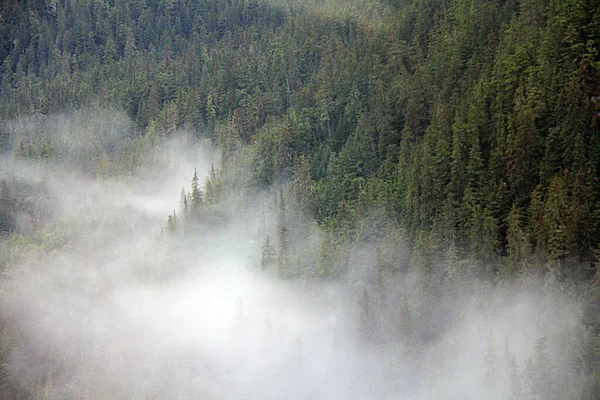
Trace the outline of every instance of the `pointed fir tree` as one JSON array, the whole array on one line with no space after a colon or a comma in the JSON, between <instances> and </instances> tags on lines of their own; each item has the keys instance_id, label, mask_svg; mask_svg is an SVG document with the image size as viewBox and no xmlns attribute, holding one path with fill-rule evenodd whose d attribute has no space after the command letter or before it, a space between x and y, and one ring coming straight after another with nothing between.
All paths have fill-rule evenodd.
<instances>
[{"instance_id":1,"label":"pointed fir tree","mask_svg":"<svg viewBox=\"0 0 600 400\"><path fill-rule=\"evenodd\" d=\"M279 247L278 268L279 276L282 277L286 276L288 268L289 255L288 252L288 234L286 226L282 226L279 232Z\"/></svg>"},{"instance_id":2,"label":"pointed fir tree","mask_svg":"<svg viewBox=\"0 0 600 400\"><path fill-rule=\"evenodd\" d=\"M174 234L176 231L176 218L174 215L170 214L167 219L166 231L170 234Z\"/></svg>"},{"instance_id":3,"label":"pointed fir tree","mask_svg":"<svg viewBox=\"0 0 600 400\"><path fill-rule=\"evenodd\" d=\"M191 198L190 213L193 219L197 221L200 217L201 209L203 202L202 192L199 186L199 180L196 169L194 169L194 174L191 183Z\"/></svg>"},{"instance_id":4,"label":"pointed fir tree","mask_svg":"<svg viewBox=\"0 0 600 400\"><path fill-rule=\"evenodd\" d=\"M456 280L460 273L459 268L459 262L458 251L455 242L453 238L444 254L445 278L444 284L450 285Z\"/></svg>"},{"instance_id":5,"label":"pointed fir tree","mask_svg":"<svg viewBox=\"0 0 600 400\"><path fill-rule=\"evenodd\" d=\"M543 218L544 231L547 238L546 246L551 259L560 259L566 255L567 246L566 223L568 210L567 187L563 178L559 175L555 175L550 184L544 205Z\"/></svg>"},{"instance_id":6,"label":"pointed fir tree","mask_svg":"<svg viewBox=\"0 0 600 400\"><path fill-rule=\"evenodd\" d=\"M211 163L211 168L209 177L210 181L214 184L215 183L217 178L216 176L216 172L214 167L214 163Z\"/></svg>"},{"instance_id":7,"label":"pointed fir tree","mask_svg":"<svg viewBox=\"0 0 600 400\"><path fill-rule=\"evenodd\" d=\"M521 214L518 209L516 204L513 204L507 218L506 248L507 252L507 256L503 258L498 271L497 277L502 280L509 281L519 276L523 273L527 271L527 260L531 252L531 247L528 233L523 227Z\"/></svg>"},{"instance_id":8,"label":"pointed fir tree","mask_svg":"<svg viewBox=\"0 0 600 400\"><path fill-rule=\"evenodd\" d=\"M261 248L261 266L264 270L275 262L276 252L274 247L272 244L269 236L266 236L265 240Z\"/></svg>"},{"instance_id":9,"label":"pointed fir tree","mask_svg":"<svg viewBox=\"0 0 600 400\"><path fill-rule=\"evenodd\" d=\"M303 214L308 217L313 217L315 209L315 197L313 185L310 174L310 166L307 159L303 156L294 158L294 175L293 188L295 199Z\"/></svg>"},{"instance_id":10,"label":"pointed fir tree","mask_svg":"<svg viewBox=\"0 0 600 400\"><path fill-rule=\"evenodd\" d=\"M180 211L183 216L184 220L186 219L188 215L189 207L186 192L185 194L185 189L182 187L180 195Z\"/></svg>"},{"instance_id":11,"label":"pointed fir tree","mask_svg":"<svg viewBox=\"0 0 600 400\"><path fill-rule=\"evenodd\" d=\"M216 197L213 185L209 179L208 178L205 182L204 189L204 195L206 202L209 206L213 206L214 205L216 201Z\"/></svg>"},{"instance_id":12,"label":"pointed fir tree","mask_svg":"<svg viewBox=\"0 0 600 400\"><path fill-rule=\"evenodd\" d=\"M578 170L575 174L571 173L570 175L573 182L570 186L570 200L567 213L568 217L565 226L565 235L567 252L570 256L579 257L589 255L591 251L594 226L597 220L592 213L593 208L592 204L594 196L593 191L593 185L582 170ZM589 221L593 218L594 222ZM575 175L574 179L571 177Z\"/></svg>"}]
</instances>

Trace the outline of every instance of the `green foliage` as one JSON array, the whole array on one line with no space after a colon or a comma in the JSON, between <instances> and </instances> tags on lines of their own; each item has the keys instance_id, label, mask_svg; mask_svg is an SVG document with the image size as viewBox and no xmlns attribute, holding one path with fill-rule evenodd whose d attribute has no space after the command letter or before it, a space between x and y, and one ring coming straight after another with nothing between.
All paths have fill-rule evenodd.
<instances>
[{"instance_id":1,"label":"green foliage","mask_svg":"<svg viewBox=\"0 0 600 400\"><path fill-rule=\"evenodd\" d=\"M267 235L261 248L261 258L260 263L262 268L265 269L272 265L276 259L276 251L269 237Z\"/></svg>"},{"instance_id":2,"label":"green foliage","mask_svg":"<svg viewBox=\"0 0 600 400\"><path fill-rule=\"evenodd\" d=\"M199 178L196 169L194 169L194 173L191 182L191 188L190 197L191 201L190 208L190 215L193 220L199 220L201 216L201 209L204 203L203 194L200 188L199 183Z\"/></svg>"},{"instance_id":3,"label":"green foliage","mask_svg":"<svg viewBox=\"0 0 600 400\"><path fill-rule=\"evenodd\" d=\"M263 208L257 243L262 268L275 264L280 277L325 280L360 275L357 301L359 336L375 344L390 330L407 345L431 341L451 323L440 317L443 300L466 293L475 304L485 303L485 288L497 283L524 287L545 270L552 274L551 288L582 284L581 298L597 307L597 283L589 266L599 258L593 252L600 242L600 127L598 109L600 90L600 17L597 0L455 1L389 1L389 7L370 1L273 2L269 1L216 0L208 2L96 1L3 2L0 6L0 146L20 162L54 162L101 179L132 175L149 149L183 129L219 145L221 169L212 168L203 186L195 169L189 193L182 189L179 215L169 214L165 231L182 233L226 223L220 211L227 193L281 187L268 222ZM54 252L68 245L69 234L43 225L52 215L43 189L0 178L0 232L10 236L11 252ZM514 356L507 366L512 398L555 398L552 365L545 340L540 340L521 377ZM598 382L598 321L594 316L583 345L580 380ZM76 116L69 140L40 130L64 111ZM395 290L393 284L410 272L418 277L416 302ZM502 371L494 345L489 346L484 366L488 387ZM0 397L13 395L10 376L0 353ZM87 124L91 104L109 109L99 124ZM37 384L38 398L56 395L50 378ZM23 114L35 114L33 126L17 129ZM382 318L388 308L396 309L395 320Z\"/></svg>"}]
</instances>

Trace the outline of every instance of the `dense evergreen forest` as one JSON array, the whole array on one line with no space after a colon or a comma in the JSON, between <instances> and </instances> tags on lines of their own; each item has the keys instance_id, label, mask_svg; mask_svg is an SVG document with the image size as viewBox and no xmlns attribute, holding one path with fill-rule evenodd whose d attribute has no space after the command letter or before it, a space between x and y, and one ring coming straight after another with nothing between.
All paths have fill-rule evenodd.
<instances>
[{"instance_id":1,"label":"dense evergreen forest","mask_svg":"<svg viewBox=\"0 0 600 400\"><path fill-rule=\"evenodd\" d=\"M235 224L248 225L249 256L257 273L271 275L284 284L298 284L308 289L338 283L348 289L348 324L369 354L379 354L383 372L367 363L352 372L369 382L360 398L600 399L600 29L600 0L314 0L31 0L0 3L0 144L3 154L0 178L0 304L10 305L0 312L0 399L111 398L110 392L99 391L90 375L104 372L79 368L85 356L64 357L51 345L34 345L13 292L21 280L15 277L59 253L71 251L83 230L100 223L85 210L76 216L62 217L46 175L24 181L15 177L27 166L50 165L85 181L135 183L140 174L164 178L162 163L147 158L170 141L186 136L186 147L209 147L213 159L204 170L189 168L186 187L171 193L179 207L159 221L163 228L153 251L179 254L196 237L216 236ZM447 361L433 349L465 348L444 339L475 313L482 325L483 345L471 343L484 378L477 379L475 392L452 385ZM534 339L520 347L490 323L520 302L530 303L535 311L522 318L535 326ZM199 391L147 393L131 384L115 398L229 398ZM148 262L140 281L164 282L172 272L157 266L148 274ZM40 360L34 371L24 372L25 360ZM172 160L184 157L181 149L169 153ZM340 391L328 398L352 397Z\"/></svg>"}]
</instances>

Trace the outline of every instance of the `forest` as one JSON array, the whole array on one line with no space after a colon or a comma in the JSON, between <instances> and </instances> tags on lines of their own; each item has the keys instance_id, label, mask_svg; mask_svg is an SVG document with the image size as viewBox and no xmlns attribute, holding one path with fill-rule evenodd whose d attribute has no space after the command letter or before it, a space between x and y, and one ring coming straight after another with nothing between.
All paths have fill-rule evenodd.
<instances>
[{"instance_id":1,"label":"forest","mask_svg":"<svg viewBox=\"0 0 600 400\"><path fill-rule=\"evenodd\" d=\"M600 0L29 0L0 2L0 399L227 399L250 398L319 399L470 399L503 400L600 399Z\"/></svg>"}]
</instances>

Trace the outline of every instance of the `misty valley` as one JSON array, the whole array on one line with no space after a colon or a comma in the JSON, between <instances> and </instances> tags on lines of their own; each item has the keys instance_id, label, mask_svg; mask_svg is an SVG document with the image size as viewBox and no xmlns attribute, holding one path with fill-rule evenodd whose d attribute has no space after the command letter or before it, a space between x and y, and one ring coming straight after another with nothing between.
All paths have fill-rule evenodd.
<instances>
[{"instance_id":1,"label":"misty valley","mask_svg":"<svg viewBox=\"0 0 600 400\"><path fill-rule=\"evenodd\" d=\"M227 399L526 400L600 399L600 4L599 0L130 0L32 0L0 4L0 400L45 399Z\"/></svg>"}]
</instances>

